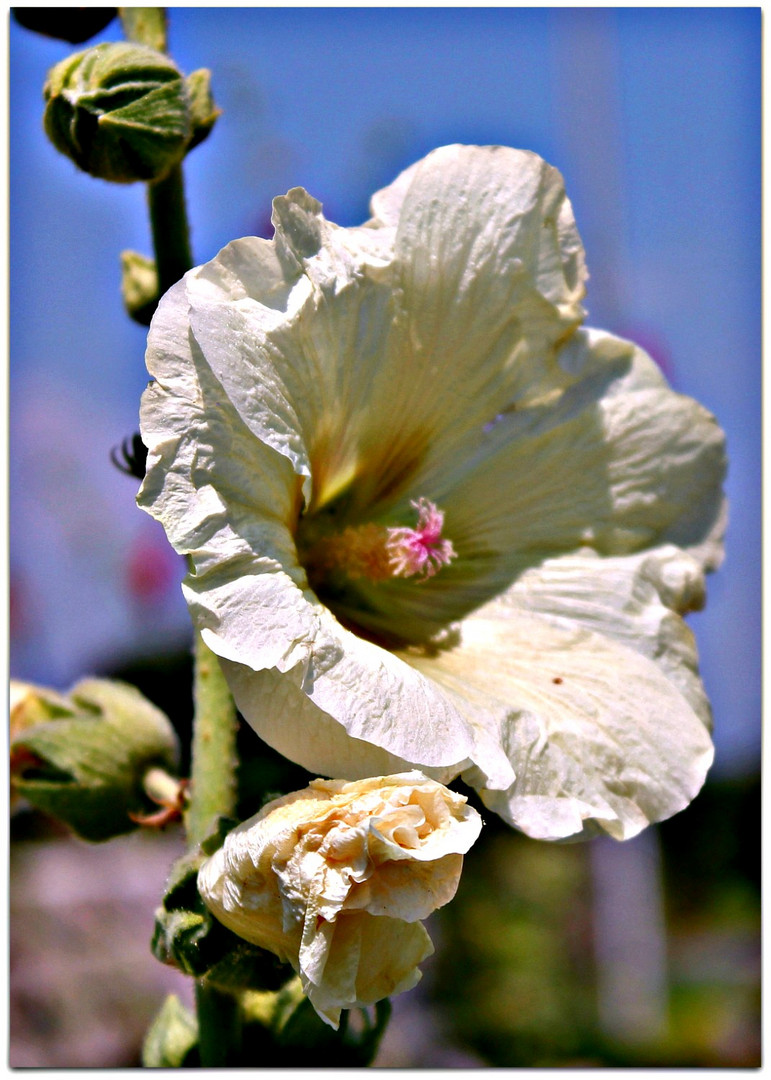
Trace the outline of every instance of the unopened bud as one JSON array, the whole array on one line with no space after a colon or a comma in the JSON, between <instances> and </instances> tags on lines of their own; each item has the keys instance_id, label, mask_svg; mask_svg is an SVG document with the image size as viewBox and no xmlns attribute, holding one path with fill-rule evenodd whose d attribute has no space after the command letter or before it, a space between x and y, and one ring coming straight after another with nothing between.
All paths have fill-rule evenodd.
<instances>
[{"instance_id":1,"label":"unopened bud","mask_svg":"<svg viewBox=\"0 0 771 1080\"><path fill-rule=\"evenodd\" d=\"M148 807L143 781L152 767L175 768L178 755L177 737L167 717L131 686L99 678L80 681L66 696L25 684L11 686L11 783L16 792L38 808L65 822L85 840L101 841L137 827L131 816Z\"/></svg>"},{"instance_id":2,"label":"unopened bud","mask_svg":"<svg viewBox=\"0 0 771 1080\"><path fill-rule=\"evenodd\" d=\"M63 60L50 71L44 90L46 105L43 124L54 145L90 175L115 182L154 181L161 178L182 159L189 148L206 136L217 115L208 92L208 82L199 71L187 80L168 56L142 45L126 42L102 44Z\"/></svg>"}]
</instances>

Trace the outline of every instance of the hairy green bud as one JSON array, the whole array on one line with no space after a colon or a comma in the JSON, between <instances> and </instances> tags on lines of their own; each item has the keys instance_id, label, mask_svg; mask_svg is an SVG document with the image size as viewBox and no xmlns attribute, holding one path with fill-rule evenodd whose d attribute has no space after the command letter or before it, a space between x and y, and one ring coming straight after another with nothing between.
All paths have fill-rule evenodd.
<instances>
[{"instance_id":1,"label":"hairy green bud","mask_svg":"<svg viewBox=\"0 0 771 1080\"><path fill-rule=\"evenodd\" d=\"M178 739L167 717L130 685L103 679L82 680L66 695L27 684L11 683L11 784L16 793L40 809L65 822L85 840L100 841L134 829L138 825L132 816L148 809L145 780L152 769L175 769L178 756Z\"/></svg>"},{"instance_id":2,"label":"hairy green bud","mask_svg":"<svg viewBox=\"0 0 771 1080\"><path fill-rule=\"evenodd\" d=\"M130 42L102 44L72 56L56 65L49 73L44 90L45 103L44 126L54 145L80 168L94 176L119 183L159 180L178 163L189 149L207 135L217 115L208 90L208 73L197 72L186 79L169 57L146 46Z\"/></svg>"}]
</instances>

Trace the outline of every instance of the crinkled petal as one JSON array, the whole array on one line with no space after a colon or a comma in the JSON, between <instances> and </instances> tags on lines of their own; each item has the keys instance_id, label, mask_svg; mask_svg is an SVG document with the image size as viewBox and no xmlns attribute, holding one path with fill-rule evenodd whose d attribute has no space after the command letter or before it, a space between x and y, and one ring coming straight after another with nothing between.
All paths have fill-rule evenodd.
<instances>
[{"instance_id":1,"label":"crinkled petal","mask_svg":"<svg viewBox=\"0 0 771 1080\"><path fill-rule=\"evenodd\" d=\"M638 349L610 335L577 332L570 351L616 348L615 362L588 365L587 374L552 401L505 416L480 443L479 453L448 476L447 490L435 493L445 512L445 530L460 556L433 588L450 592L453 576L466 573L477 593L487 584L501 590L522 569L551 554L567 552L586 545L606 555L621 555L668 542L690 551L710 570L721 560L724 523L725 446L723 433L712 415L693 400L652 381Z\"/></svg>"},{"instance_id":2,"label":"crinkled petal","mask_svg":"<svg viewBox=\"0 0 771 1080\"><path fill-rule=\"evenodd\" d=\"M274 201L275 240L272 255L260 240L241 240L187 278L192 331L222 386L253 432L291 460L300 475L313 478L311 507L324 504L355 481L354 499L362 506L401 499L405 504L410 476L430 459L439 463L451 447L473 444L475 429L495 416L513 397L526 392L557 370L552 349L581 320L584 272L582 251L559 173L533 154L496 147L449 147L430 155L414 173L401 207L398 228L377 218L361 229L341 229L323 220L319 204L299 188ZM248 265L252 250L260 269ZM448 200L436 199L439 184Z\"/></svg>"},{"instance_id":3,"label":"crinkled petal","mask_svg":"<svg viewBox=\"0 0 771 1080\"><path fill-rule=\"evenodd\" d=\"M477 544L499 550L512 541L516 550L567 551L586 543L604 554L623 554L662 542L676 543L687 550L715 537L723 506L722 485L725 474L725 440L715 418L698 403L663 386L618 384L618 371L608 364L566 390L558 402L507 417L492 432L491 444L448 495L447 517L464 515L457 528L463 538L472 522ZM599 339L607 349L612 335L578 333L572 347L591 347ZM633 360L635 350L627 343L615 338L620 363Z\"/></svg>"},{"instance_id":4,"label":"crinkled petal","mask_svg":"<svg viewBox=\"0 0 771 1080\"><path fill-rule=\"evenodd\" d=\"M210 263L188 275L189 320L194 336L232 403L255 435L288 459L305 482L306 501L326 502L347 485L361 468L361 429L366 423L382 349L392 321L392 293L387 280L390 245L381 242L382 252L373 256L377 235L368 229L363 244L356 241L363 230L344 230L324 220L319 203L299 188L274 201L275 243L248 237L229 245ZM282 287L247 271L250 253L263 252L265 243L273 249L273 269L282 268L285 278ZM276 308L266 288L276 288L283 305Z\"/></svg>"},{"instance_id":5,"label":"crinkled petal","mask_svg":"<svg viewBox=\"0 0 771 1080\"><path fill-rule=\"evenodd\" d=\"M327 950L320 982L313 981L301 970L303 989L318 1013L334 1027L339 1025L341 1010L370 1005L382 999L411 989L422 977L417 965L433 953L434 949L426 930L420 922L407 923L399 919L371 915L364 911L342 914L334 923L326 924L324 931Z\"/></svg>"},{"instance_id":6,"label":"crinkled petal","mask_svg":"<svg viewBox=\"0 0 771 1080\"><path fill-rule=\"evenodd\" d=\"M629 342L597 330L578 330L560 353L560 363L572 382L534 404L508 412L485 431L479 431L474 452L466 458L446 458L442 476L433 479L432 496L445 513L443 534L452 542L457 558L417 589L413 581L401 579L380 583L357 582L341 612L352 618L357 604L359 622L373 633L401 632L406 639L426 638L507 588L523 570L539 564L544 558L587 545L606 555L624 554L668 542L686 548L706 569L714 569L722 559L725 507L722 485L725 473L725 438L713 416L691 399L672 391L649 356Z\"/></svg>"},{"instance_id":7,"label":"crinkled petal","mask_svg":"<svg viewBox=\"0 0 771 1080\"><path fill-rule=\"evenodd\" d=\"M241 714L268 744L309 770L328 775L343 774L351 779L397 772L414 764L440 782L457 774L470 757L476 738L466 718L438 687L392 653L340 627L328 612L322 622L336 633L337 649L314 651L309 661L280 674L275 670L255 672L246 666L247 654L242 654L238 663L224 662L223 669Z\"/></svg>"},{"instance_id":8,"label":"crinkled petal","mask_svg":"<svg viewBox=\"0 0 771 1080\"><path fill-rule=\"evenodd\" d=\"M448 854L431 862L404 860L385 863L380 866L376 875L353 888L344 906L345 910L364 909L373 915L393 917L409 922L426 919L433 911L451 901L457 891L463 864L462 854ZM481 820L478 828L474 829L469 848L478 835Z\"/></svg>"},{"instance_id":9,"label":"crinkled petal","mask_svg":"<svg viewBox=\"0 0 771 1080\"><path fill-rule=\"evenodd\" d=\"M591 549L549 560L525 573L499 600L498 604L543 615L556 625L566 628L579 625L607 636L653 660L679 690L708 729L712 726L711 709L698 672L698 657L694 635L680 615L702 608L705 598L704 572L697 561L674 546L666 545L637 555L602 559Z\"/></svg>"},{"instance_id":10,"label":"crinkled petal","mask_svg":"<svg viewBox=\"0 0 771 1080\"><path fill-rule=\"evenodd\" d=\"M665 666L605 633L589 629L577 618L560 621L524 610L512 603L494 601L463 622L461 643L454 648L421 658L414 649L408 659L447 690L492 742L505 750L517 779L503 791L485 779L483 757L476 756L477 767L464 772L464 779L479 789L486 804L515 826L537 839L558 839L602 829L620 840L634 835L649 823L667 818L688 804L701 787L714 754L704 717L694 711L704 703L685 662L681 673L672 679ZM602 629L618 615L610 606L605 619L594 620ZM586 592L579 593L578 606L586 601Z\"/></svg>"},{"instance_id":11,"label":"crinkled petal","mask_svg":"<svg viewBox=\"0 0 771 1080\"><path fill-rule=\"evenodd\" d=\"M185 282L168 292L154 319L147 364L155 378L143 395L140 419L142 435L148 450L147 473L138 497L139 505L163 522L175 550L191 556L193 570L183 586L196 624L210 637L212 646L227 655L232 639L248 652L255 666L292 665L307 654L318 633L320 604L308 589L305 574L299 565L291 529L297 517L299 493L296 476L287 460L254 437L232 407L186 327Z\"/></svg>"}]
</instances>

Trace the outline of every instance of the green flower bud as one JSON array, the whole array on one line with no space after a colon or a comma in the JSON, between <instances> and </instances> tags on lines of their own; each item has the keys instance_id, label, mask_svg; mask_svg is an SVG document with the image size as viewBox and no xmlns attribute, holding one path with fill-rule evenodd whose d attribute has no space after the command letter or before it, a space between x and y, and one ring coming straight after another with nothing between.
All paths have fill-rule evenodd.
<instances>
[{"instance_id":1,"label":"green flower bud","mask_svg":"<svg viewBox=\"0 0 771 1080\"><path fill-rule=\"evenodd\" d=\"M153 314L157 306L160 295L156 262L134 251L127 250L121 253L122 281L121 289L125 307L131 317L141 325L149 326Z\"/></svg>"},{"instance_id":2,"label":"green flower bud","mask_svg":"<svg viewBox=\"0 0 771 1080\"><path fill-rule=\"evenodd\" d=\"M128 43L102 44L72 56L56 65L49 73L44 90L45 102L44 127L55 146L85 171L100 178L116 182L153 181L161 178L183 158L194 139L199 142L208 119L210 126L217 115L209 97L208 115L205 101L201 104L200 72L193 87L166 55L142 45Z\"/></svg>"},{"instance_id":3,"label":"green flower bud","mask_svg":"<svg viewBox=\"0 0 771 1080\"><path fill-rule=\"evenodd\" d=\"M66 695L27 685L11 685L11 780L13 788L30 803L68 824L82 838L97 842L134 829L137 823L129 816L146 810L149 804L143 784L151 769L176 767L178 752L177 737L167 717L131 686L107 680L90 679L80 682Z\"/></svg>"}]
</instances>

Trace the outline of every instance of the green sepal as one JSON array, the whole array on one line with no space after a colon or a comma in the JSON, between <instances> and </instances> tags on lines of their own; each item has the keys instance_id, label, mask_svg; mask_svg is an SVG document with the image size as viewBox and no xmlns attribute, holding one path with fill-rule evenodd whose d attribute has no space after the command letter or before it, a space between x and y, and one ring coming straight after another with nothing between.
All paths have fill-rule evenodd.
<instances>
[{"instance_id":1,"label":"green sepal","mask_svg":"<svg viewBox=\"0 0 771 1080\"><path fill-rule=\"evenodd\" d=\"M187 148L188 152L207 138L217 119L221 115L221 111L214 103L211 91L211 72L206 69L200 69L191 73L185 80L189 103L192 134Z\"/></svg>"},{"instance_id":2,"label":"green sepal","mask_svg":"<svg viewBox=\"0 0 771 1080\"><path fill-rule=\"evenodd\" d=\"M280 963L274 955L247 942L230 931L211 914L198 893L197 884L198 871L204 860L220 846L225 836L238 822L220 817L216 827L198 849L185 855L174 864L161 907L156 911L154 932L151 944L153 953L161 962L175 966L195 978L206 978L207 983L232 992L242 989L273 989L283 984L291 973L290 966Z\"/></svg>"},{"instance_id":3,"label":"green sepal","mask_svg":"<svg viewBox=\"0 0 771 1080\"><path fill-rule=\"evenodd\" d=\"M150 806L143 790L143 780L150 767L175 769L179 754L177 737L167 717L130 685L109 680L87 679L77 684L66 696L28 687L29 700L18 707L26 713L12 712L11 777L14 790L35 806L68 824L80 837L97 843L138 827L128 814L147 812Z\"/></svg>"},{"instance_id":4,"label":"green sepal","mask_svg":"<svg viewBox=\"0 0 771 1080\"><path fill-rule=\"evenodd\" d=\"M153 181L161 178L183 158L193 133L188 89L181 72L166 55L148 47L130 42L102 44L67 58L50 70L44 89L46 104L44 116L45 130L56 147L73 160L78 167L94 176L115 182Z\"/></svg>"},{"instance_id":5,"label":"green sepal","mask_svg":"<svg viewBox=\"0 0 771 1080\"><path fill-rule=\"evenodd\" d=\"M261 1047L261 1060L266 1067L277 1066L314 1068L335 1066L348 1067L366 1067L374 1058L391 1014L390 1000L385 999L368 1009L343 1010L337 1032L322 1021L303 992L299 978L294 977L275 993L246 992L241 997L244 1020L244 1045L259 1043Z\"/></svg>"},{"instance_id":6,"label":"green sepal","mask_svg":"<svg viewBox=\"0 0 771 1080\"><path fill-rule=\"evenodd\" d=\"M127 250L121 253L122 284L121 289L125 308L132 319L144 326L149 326L153 314L160 298L157 269L154 260L146 257L135 251Z\"/></svg>"},{"instance_id":7,"label":"green sepal","mask_svg":"<svg viewBox=\"0 0 771 1080\"><path fill-rule=\"evenodd\" d=\"M173 994L167 997L146 1035L143 1046L142 1057L143 1066L149 1068L172 1068L195 1067L199 1064L198 1057L198 1027L196 1019L191 1012L184 1007L177 996Z\"/></svg>"}]
</instances>

